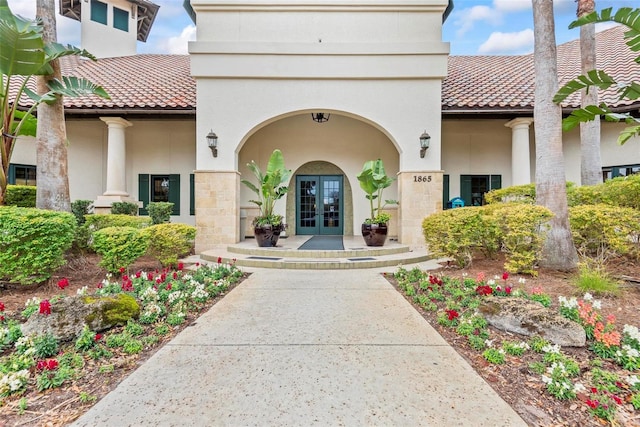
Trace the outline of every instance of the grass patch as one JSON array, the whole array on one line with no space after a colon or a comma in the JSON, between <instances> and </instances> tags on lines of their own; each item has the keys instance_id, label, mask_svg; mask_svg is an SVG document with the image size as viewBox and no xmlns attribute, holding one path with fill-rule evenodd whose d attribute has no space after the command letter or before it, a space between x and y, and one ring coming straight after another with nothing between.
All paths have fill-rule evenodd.
<instances>
[{"instance_id":1,"label":"grass patch","mask_svg":"<svg viewBox=\"0 0 640 427\"><path fill-rule=\"evenodd\" d=\"M587 292L599 295L618 295L620 291L620 286L618 282L610 276L610 274L602 267L597 265L593 265L589 263L584 263L580 265L578 274L573 280L574 285L582 292Z\"/></svg>"}]
</instances>

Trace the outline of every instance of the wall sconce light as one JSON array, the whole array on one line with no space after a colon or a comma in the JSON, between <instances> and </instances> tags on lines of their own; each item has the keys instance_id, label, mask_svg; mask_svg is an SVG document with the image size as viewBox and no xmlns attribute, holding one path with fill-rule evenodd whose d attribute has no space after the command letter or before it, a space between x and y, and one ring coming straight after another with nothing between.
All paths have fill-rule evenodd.
<instances>
[{"instance_id":1,"label":"wall sconce light","mask_svg":"<svg viewBox=\"0 0 640 427\"><path fill-rule=\"evenodd\" d=\"M420 135L419 139L420 143L420 157L424 159L426 152L430 145L430 140L431 138L429 134L425 131Z\"/></svg>"},{"instance_id":2,"label":"wall sconce light","mask_svg":"<svg viewBox=\"0 0 640 427\"><path fill-rule=\"evenodd\" d=\"M318 123L324 123L328 121L330 117L330 113L326 114L322 112L317 112L319 113L311 113L312 119L314 121Z\"/></svg>"},{"instance_id":3,"label":"wall sconce light","mask_svg":"<svg viewBox=\"0 0 640 427\"><path fill-rule=\"evenodd\" d=\"M218 150L217 152L218 139L217 135L211 130L210 131L206 137L208 146L211 150L213 155L213 157L217 158Z\"/></svg>"}]
</instances>

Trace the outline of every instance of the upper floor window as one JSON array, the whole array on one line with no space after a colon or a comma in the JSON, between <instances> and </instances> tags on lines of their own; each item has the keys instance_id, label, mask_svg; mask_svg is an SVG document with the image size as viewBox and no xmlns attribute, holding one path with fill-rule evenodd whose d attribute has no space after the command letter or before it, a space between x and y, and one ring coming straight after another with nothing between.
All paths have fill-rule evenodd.
<instances>
[{"instance_id":1,"label":"upper floor window","mask_svg":"<svg viewBox=\"0 0 640 427\"><path fill-rule=\"evenodd\" d=\"M91 10L90 17L92 21L107 25L107 4L98 0L91 0Z\"/></svg>"},{"instance_id":2,"label":"upper floor window","mask_svg":"<svg viewBox=\"0 0 640 427\"><path fill-rule=\"evenodd\" d=\"M128 32L129 18L129 12L125 10L114 7L113 12L114 13L113 20L114 18L113 24L114 28L127 32Z\"/></svg>"}]
</instances>

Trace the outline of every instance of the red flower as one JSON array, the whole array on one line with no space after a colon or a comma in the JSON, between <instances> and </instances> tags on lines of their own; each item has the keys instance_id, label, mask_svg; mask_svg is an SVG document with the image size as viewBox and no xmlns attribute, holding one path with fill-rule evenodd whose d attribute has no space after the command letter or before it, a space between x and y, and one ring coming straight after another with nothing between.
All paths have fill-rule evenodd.
<instances>
[{"instance_id":1,"label":"red flower","mask_svg":"<svg viewBox=\"0 0 640 427\"><path fill-rule=\"evenodd\" d=\"M5 310L5 306L4 303L0 301L0 312Z\"/></svg>"},{"instance_id":2,"label":"red flower","mask_svg":"<svg viewBox=\"0 0 640 427\"><path fill-rule=\"evenodd\" d=\"M0 315L0 322L1 322L5 321L5 317L2 315Z\"/></svg>"},{"instance_id":3,"label":"red flower","mask_svg":"<svg viewBox=\"0 0 640 427\"><path fill-rule=\"evenodd\" d=\"M153 279L153 274L152 272L148 272L147 275L147 280L152 281Z\"/></svg>"},{"instance_id":4,"label":"red flower","mask_svg":"<svg viewBox=\"0 0 640 427\"><path fill-rule=\"evenodd\" d=\"M131 280L129 279L125 281L124 280L121 286L122 291L125 292L130 292L134 291L133 285Z\"/></svg>"},{"instance_id":5,"label":"red flower","mask_svg":"<svg viewBox=\"0 0 640 427\"><path fill-rule=\"evenodd\" d=\"M122 277L122 281L125 282L125 281L129 280L129 279L128 275L123 275Z\"/></svg>"},{"instance_id":6,"label":"red flower","mask_svg":"<svg viewBox=\"0 0 640 427\"><path fill-rule=\"evenodd\" d=\"M615 395L611 395L612 399L619 405L621 405L623 402L621 398Z\"/></svg>"},{"instance_id":7,"label":"red flower","mask_svg":"<svg viewBox=\"0 0 640 427\"><path fill-rule=\"evenodd\" d=\"M493 289L488 285L481 285L476 288L476 293L479 295L490 295L493 293Z\"/></svg>"},{"instance_id":8,"label":"red flower","mask_svg":"<svg viewBox=\"0 0 640 427\"><path fill-rule=\"evenodd\" d=\"M120 267L119 270L120 274L122 274L126 271L124 267Z\"/></svg>"},{"instance_id":9,"label":"red flower","mask_svg":"<svg viewBox=\"0 0 640 427\"><path fill-rule=\"evenodd\" d=\"M174 278L172 279L177 279L178 277L178 273L174 271L172 277Z\"/></svg>"},{"instance_id":10,"label":"red flower","mask_svg":"<svg viewBox=\"0 0 640 427\"><path fill-rule=\"evenodd\" d=\"M39 370L53 370L57 369L57 368L59 364L58 364L57 360L53 359L50 359L46 360L39 360L37 363L36 368Z\"/></svg>"},{"instance_id":11,"label":"red flower","mask_svg":"<svg viewBox=\"0 0 640 427\"><path fill-rule=\"evenodd\" d=\"M135 276L136 278L140 278L142 273L141 271L137 271L135 274Z\"/></svg>"},{"instance_id":12,"label":"red flower","mask_svg":"<svg viewBox=\"0 0 640 427\"><path fill-rule=\"evenodd\" d=\"M509 295L510 295L512 291L512 287L511 286L507 286L505 289L506 294Z\"/></svg>"},{"instance_id":13,"label":"red flower","mask_svg":"<svg viewBox=\"0 0 640 427\"><path fill-rule=\"evenodd\" d=\"M597 393L598 391L598 389L594 387L592 387L591 390L592 393Z\"/></svg>"},{"instance_id":14,"label":"red flower","mask_svg":"<svg viewBox=\"0 0 640 427\"><path fill-rule=\"evenodd\" d=\"M195 267L198 267L200 266L200 263L198 262L197 261L195 265L197 266Z\"/></svg>"},{"instance_id":15,"label":"red flower","mask_svg":"<svg viewBox=\"0 0 640 427\"><path fill-rule=\"evenodd\" d=\"M166 281L166 273L163 272L160 277L161 281L160 283Z\"/></svg>"},{"instance_id":16,"label":"red flower","mask_svg":"<svg viewBox=\"0 0 640 427\"><path fill-rule=\"evenodd\" d=\"M168 291L172 289L172 284L170 283L168 283L166 287L167 292Z\"/></svg>"},{"instance_id":17,"label":"red flower","mask_svg":"<svg viewBox=\"0 0 640 427\"><path fill-rule=\"evenodd\" d=\"M217 262L219 264L223 263L222 262L222 258L220 257L218 257Z\"/></svg>"},{"instance_id":18,"label":"red flower","mask_svg":"<svg viewBox=\"0 0 640 427\"><path fill-rule=\"evenodd\" d=\"M508 272L504 272L502 276L502 279L506 281L509 277L509 273Z\"/></svg>"},{"instance_id":19,"label":"red flower","mask_svg":"<svg viewBox=\"0 0 640 427\"><path fill-rule=\"evenodd\" d=\"M181 262L179 262L177 268L179 270L183 270L184 268L184 264Z\"/></svg>"},{"instance_id":20,"label":"red flower","mask_svg":"<svg viewBox=\"0 0 640 427\"><path fill-rule=\"evenodd\" d=\"M51 305L49 301L48 300L44 300L40 302L39 311L40 314L46 315L50 315L51 313Z\"/></svg>"},{"instance_id":21,"label":"red flower","mask_svg":"<svg viewBox=\"0 0 640 427\"><path fill-rule=\"evenodd\" d=\"M599 403L597 400L586 399L586 404L590 407L594 409L598 407Z\"/></svg>"},{"instance_id":22,"label":"red flower","mask_svg":"<svg viewBox=\"0 0 640 427\"><path fill-rule=\"evenodd\" d=\"M459 317L459 313L455 310L451 309L453 310L445 310L445 312L447 315L449 321L453 321L455 318Z\"/></svg>"},{"instance_id":23,"label":"red flower","mask_svg":"<svg viewBox=\"0 0 640 427\"><path fill-rule=\"evenodd\" d=\"M67 278L63 278L57 282L57 286L61 289L63 289L69 286L69 282Z\"/></svg>"},{"instance_id":24,"label":"red flower","mask_svg":"<svg viewBox=\"0 0 640 427\"><path fill-rule=\"evenodd\" d=\"M94 341L96 341L96 342L100 340L103 336L102 334L96 333L94 337Z\"/></svg>"},{"instance_id":25,"label":"red flower","mask_svg":"<svg viewBox=\"0 0 640 427\"><path fill-rule=\"evenodd\" d=\"M103 288L103 284L104 283L100 282L97 284L97 288L99 289L102 289Z\"/></svg>"}]
</instances>

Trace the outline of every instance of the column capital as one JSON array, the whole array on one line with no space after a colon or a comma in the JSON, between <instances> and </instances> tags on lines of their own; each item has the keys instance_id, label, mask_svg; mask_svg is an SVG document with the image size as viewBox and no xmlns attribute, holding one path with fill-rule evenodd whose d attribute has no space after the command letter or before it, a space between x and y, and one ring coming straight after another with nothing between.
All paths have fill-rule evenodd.
<instances>
[{"instance_id":1,"label":"column capital","mask_svg":"<svg viewBox=\"0 0 640 427\"><path fill-rule=\"evenodd\" d=\"M98 117L110 127L112 126L117 127L125 128L133 125L132 123L120 117Z\"/></svg>"},{"instance_id":2,"label":"column capital","mask_svg":"<svg viewBox=\"0 0 640 427\"><path fill-rule=\"evenodd\" d=\"M513 119L506 123L505 122L505 127L508 127L513 129L526 127L527 129L534 121L535 120L531 117L520 117L522 118L517 118Z\"/></svg>"}]
</instances>

